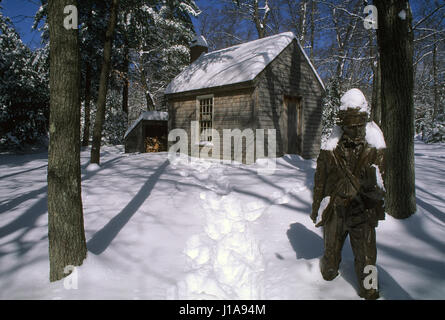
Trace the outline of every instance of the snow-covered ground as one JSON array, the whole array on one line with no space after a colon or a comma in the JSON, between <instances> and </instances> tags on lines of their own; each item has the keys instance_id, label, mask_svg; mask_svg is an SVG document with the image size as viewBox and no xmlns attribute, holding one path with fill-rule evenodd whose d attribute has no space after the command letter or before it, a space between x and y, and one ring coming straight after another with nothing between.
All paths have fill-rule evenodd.
<instances>
[{"instance_id":1,"label":"snow-covered ground","mask_svg":"<svg viewBox=\"0 0 445 320\"><path fill-rule=\"evenodd\" d=\"M46 192L47 154L19 155L0 155L0 299L291 299L358 299L352 252L348 240L344 248L340 276L330 282L323 281L319 271L319 260L323 252L322 229L315 228L309 217L312 199L312 187L315 162L295 156L285 156L278 159L276 172L270 176L258 175L255 166L218 164L208 162L168 161L167 154L123 154L123 147L103 147L101 168L88 167L89 149L82 152L82 187L88 255L84 264L77 269L78 289L65 290L64 280L49 284L49 271L47 231L47 201ZM416 164L416 184L418 212L407 220L396 220L389 216L377 228L379 282L382 299L445 299L445 144L426 145L417 141L415 146Z\"/></svg>"}]
</instances>

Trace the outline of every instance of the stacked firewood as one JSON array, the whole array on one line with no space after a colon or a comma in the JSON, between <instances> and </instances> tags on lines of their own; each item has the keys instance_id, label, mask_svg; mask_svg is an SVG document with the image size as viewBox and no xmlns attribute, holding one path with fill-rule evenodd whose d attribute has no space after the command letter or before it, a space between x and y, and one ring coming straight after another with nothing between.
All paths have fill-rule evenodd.
<instances>
[{"instance_id":1,"label":"stacked firewood","mask_svg":"<svg viewBox=\"0 0 445 320\"><path fill-rule=\"evenodd\" d=\"M166 146L164 140L159 137L147 137L145 140L145 145L146 149L145 151L149 153L154 152L159 152L164 151L166 150Z\"/></svg>"}]
</instances>

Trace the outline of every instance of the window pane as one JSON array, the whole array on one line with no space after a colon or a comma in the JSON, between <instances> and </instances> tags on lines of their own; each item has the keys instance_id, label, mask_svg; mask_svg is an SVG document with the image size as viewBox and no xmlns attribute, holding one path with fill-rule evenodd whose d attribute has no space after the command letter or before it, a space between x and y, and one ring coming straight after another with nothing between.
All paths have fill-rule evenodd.
<instances>
[{"instance_id":1,"label":"window pane","mask_svg":"<svg viewBox=\"0 0 445 320\"><path fill-rule=\"evenodd\" d=\"M199 102L200 110L199 119L200 131L201 135L206 129L212 129L212 124L213 116L212 118L213 110L213 98L208 98L210 99L200 99ZM212 141L212 136L208 136L203 140L208 141Z\"/></svg>"}]
</instances>

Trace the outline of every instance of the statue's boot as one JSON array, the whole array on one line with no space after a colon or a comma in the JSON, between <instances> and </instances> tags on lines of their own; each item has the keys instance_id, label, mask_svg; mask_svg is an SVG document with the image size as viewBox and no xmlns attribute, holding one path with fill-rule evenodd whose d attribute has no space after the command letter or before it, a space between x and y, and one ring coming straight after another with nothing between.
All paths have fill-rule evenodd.
<instances>
[{"instance_id":1,"label":"statue's boot","mask_svg":"<svg viewBox=\"0 0 445 320\"><path fill-rule=\"evenodd\" d=\"M375 289L368 289L361 288L359 294L359 296L367 300L377 300L379 297L380 299L379 291Z\"/></svg>"},{"instance_id":2,"label":"statue's boot","mask_svg":"<svg viewBox=\"0 0 445 320\"><path fill-rule=\"evenodd\" d=\"M377 251L375 229L373 225L365 223L349 229L349 234L351 241L351 245L354 255L355 273L356 271L357 278L359 285L359 296L367 300L375 300L379 298L378 285L378 277L376 265ZM375 269L367 269L367 267L371 267L372 265ZM366 281L370 286L364 285ZM372 277L368 279L371 275Z\"/></svg>"},{"instance_id":3,"label":"statue's boot","mask_svg":"<svg viewBox=\"0 0 445 320\"><path fill-rule=\"evenodd\" d=\"M337 266L334 266L334 264L328 262L325 256L323 256L323 257L320 261L320 270L324 280L329 281L333 280L334 279L338 276L339 272L338 271L338 263Z\"/></svg>"}]
</instances>

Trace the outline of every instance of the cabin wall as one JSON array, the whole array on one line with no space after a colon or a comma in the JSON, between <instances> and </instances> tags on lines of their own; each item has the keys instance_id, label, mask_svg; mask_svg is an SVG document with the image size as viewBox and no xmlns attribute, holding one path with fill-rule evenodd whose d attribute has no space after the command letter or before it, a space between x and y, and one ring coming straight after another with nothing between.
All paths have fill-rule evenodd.
<instances>
[{"instance_id":1,"label":"cabin wall","mask_svg":"<svg viewBox=\"0 0 445 320\"><path fill-rule=\"evenodd\" d=\"M322 99L324 94L324 90L317 79L310 66L301 52L295 40L257 77L257 86L254 94L257 106L257 127L267 129L276 129L277 143L277 157L286 153L286 146L283 145L282 132L288 130L280 124L280 118L284 110L284 102L285 96L301 98L303 114L303 130L301 139L301 155L305 158L313 158L317 157L320 148L322 127Z\"/></svg>"},{"instance_id":2,"label":"cabin wall","mask_svg":"<svg viewBox=\"0 0 445 320\"><path fill-rule=\"evenodd\" d=\"M220 136L220 159L223 159L223 129L240 129L241 131L248 128L255 129L256 122L255 117L255 111L253 97L254 88L230 88L230 91L202 91L194 95L170 97L168 98L169 120L169 130L180 128L186 130L188 137L188 154L191 154L192 141L191 140L191 121L198 121L197 106L197 101L198 97L213 94L213 129L217 130ZM233 155L233 142L231 151ZM175 143L170 142L169 146Z\"/></svg>"}]
</instances>

